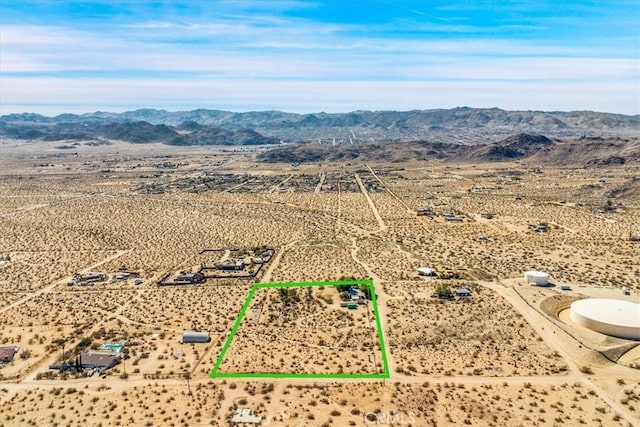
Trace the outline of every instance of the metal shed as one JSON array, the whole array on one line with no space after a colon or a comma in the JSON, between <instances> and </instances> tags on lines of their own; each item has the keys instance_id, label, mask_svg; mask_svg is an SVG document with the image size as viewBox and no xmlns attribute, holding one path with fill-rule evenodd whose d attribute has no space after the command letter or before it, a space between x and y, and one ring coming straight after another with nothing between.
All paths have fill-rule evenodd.
<instances>
[{"instance_id":1,"label":"metal shed","mask_svg":"<svg viewBox=\"0 0 640 427\"><path fill-rule=\"evenodd\" d=\"M182 343L205 343L210 342L211 338L209 332L186 331L183 334Z\"/></svg>"}]
</instances>

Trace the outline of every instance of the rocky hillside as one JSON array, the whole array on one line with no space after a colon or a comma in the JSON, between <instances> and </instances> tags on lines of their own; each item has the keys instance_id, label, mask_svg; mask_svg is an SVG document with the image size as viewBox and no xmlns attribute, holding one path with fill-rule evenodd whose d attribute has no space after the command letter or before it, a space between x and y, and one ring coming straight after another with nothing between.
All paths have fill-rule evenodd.
<instances>
[{"instance_id":1,"label":"rocky hillside","mask_svg":"<svg viewBox=\"0 0 640 427\"><path fill-rule=\"evenodd\" d=\"M350 144L436 140L441 142L474 145L497 142L514 134L541 134L551 138L570 138L589 137L612 138L630 138L640 134L640 115L633 116L585 111L569 112L507 111L495 108L487 109L461 107L452 109L401 111L356 111L348 113L332 114L326 113L298 114L275 111L247 112L242 113L202 109L190 111L172 112L162 110L144 109L120 113L99 112L81 115L65 114L54 117L47 117L35 114L11 114L0 117L0 135L26 139L42 137L48 127L80 125L91 127L116 123L134 123L145 122L154 126L165 125L177 131L185 123L183 131L196 132L194 125L209 126L235 132L250 129L266 137L291 142L309 142L335 144ZM164 135L165 139L173 140L176 136ZM183 144L185 140L175 139Z\"/></svg>"},{"instance_id":2,"label":"rocky hillside","mask_svg":"<svg viewBox=\"0 0 640 427\"><path fill-rule=\"evenodd\" d=\"M517 134L498 142L477 146L425 141L413 141L391 144L341 145L336 146L315 144L288 144L258 154L259 160L270 162L303 163L330 161L377 161L400 162L412 160L426 160L435 159L453 162L479 163L484 162L523 161L538 165L604 166L626 164L640 164L640 139L612 138L608 139L583 137L569 140L550 139L543 135Z\"/></svg>"},{"instance_id":3,"label":"rocky hillside","mask_svg":"<svg viewBox=\"0 0 640 427\"><path fill-rule=\"evenodd\" d=\"M139 144L150 143L161 143L171 145L258 145L279 143L275 138L266 137L252 130L241 128L234 130L230 130L210 125L203 125L193 122L188 122L176 127L163 124L154 124L144 121L119 121L104 123L100 120L78 120L74 117L59 119L68 121L56 121L40 120L37 116L34 120L26 121L6 120L0 121L0 136L15 139L52 141L111 140L116 140Z\"/></svg>"}]
</instances>

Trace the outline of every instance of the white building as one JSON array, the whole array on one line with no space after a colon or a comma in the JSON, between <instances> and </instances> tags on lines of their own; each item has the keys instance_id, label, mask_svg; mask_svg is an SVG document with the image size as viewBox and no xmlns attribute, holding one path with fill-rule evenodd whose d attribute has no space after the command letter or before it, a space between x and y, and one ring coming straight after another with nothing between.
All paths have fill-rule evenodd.
<instances>
[{"instance_id":1,"label":"white building","mask_svg":"<svg viewBox=\"0 0 640 427\"><path fill-rule=\"evenodd\" d=\"M238 408L234 413L231 419L231 423L254 424L260 424L262 420L262 417L255 415L251 409L247 408Z\"/></svg>"},{"instance_id":2,"label":"white building","mask_svg":"<svg viewBox=\"0 0 640 427\"><path fill-rule=\"evenodd\" d=\"M539 286L544 286L548 285L549 281L549 274L544 272L538 271L525 271L524 274L524 281L529 284Z\"/></svg>"},{"instance_id":3,"label":"white building","mask_svg":"<svg viewBox=\"0 0 640 427\"><path fill-rule=\"evenodd\" d=\"M436 276L437 274L435 270L435 269L428 267L418 267L417 270L419 274L419 275L426 276Z\"/></svg>"}]
</instances>

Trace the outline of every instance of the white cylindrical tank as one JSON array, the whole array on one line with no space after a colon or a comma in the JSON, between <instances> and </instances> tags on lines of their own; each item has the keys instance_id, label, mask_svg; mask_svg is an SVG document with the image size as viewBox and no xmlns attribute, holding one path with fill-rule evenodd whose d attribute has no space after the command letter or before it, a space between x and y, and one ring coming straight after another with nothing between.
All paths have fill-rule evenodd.
<instances>
[{"instance_id":1,"label":"white cylindrical tank","mask_svg":"<svg viewBox=\"0 0 640 427\"><path fill-rule=\"evenodd\" d=\"M596 298L590 298L576 301L571 304L570 315L570 319L574 322L582 326L604 334L621 338L636 340L640 340L640 304L628 301Z\"/></svg>"},{"instance_id":2,"label":"white cylindrical tank","mask_svg":"<svg viewBox=\"0 0 640 427\"><path fill-rule=\"evenodd\" d=\"M549 278L549 274L544 272L538 271L526 271L524 274L524 278L525 282L532 285L536 285L543 286L548 284Z\"/></svg>"}]
</instances>

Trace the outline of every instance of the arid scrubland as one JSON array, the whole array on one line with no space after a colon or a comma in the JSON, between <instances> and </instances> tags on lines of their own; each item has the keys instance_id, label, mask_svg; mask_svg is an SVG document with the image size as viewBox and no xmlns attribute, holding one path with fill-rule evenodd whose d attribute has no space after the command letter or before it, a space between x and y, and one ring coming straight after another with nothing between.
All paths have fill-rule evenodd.
<instances>
[{"instance_id":1,"label":"arid scrubland","mask_svg":"<svg viewBox=\"0 0 640 427\"><path fill-rule=\"evenodd\" d=\"M287 384L283 382L200 382L187 386L186 381L168 380L146 384L127 383L126 388L119 384L74 385L62 383L58 386L35 386L31 389L20 391L4 404L0 425L68 425L72 426L97 425L134 425L151 426L159 424L170 426L203 425L228 426L235 407L251 407L272 426L368 425L412 425L431 426L454 425L503 426L538 425L571 425L624 426L628 424L584 385L572 383L545 384L517 383L467 384L450 381L427 382L420 384L388 383L384 385L375 383ZM630 386L624 400L630 405L637 404L637 395Z\"/></svg>"},{"instance_id":2,"label":"arid scrubland","mask_svg":"<svg viewBox=\"0 0 640 427\"><path fill-rule=\"evenodd\" d=\"M461 375L514 376L555 375L565 373L568 368L559 355L548 348L519 314L506 302L485 289L474 286L473 298L452 302L421 296L413 298L390 300L388 304L389 309L387 331L389 349L396 363L396 371L410 375L416 372L429 375ZM432 285L432 293L437 288Z\"/></svg>"},{"instance_id":3,"label":"arid scrubland","mask_svg":"<svg viewBox=\"0 0 640 427\"><path fill-rule=\"evenodd\" d=\"M302 242L284 250L280 259L280 263L274 270L272 277L273 282L302 281L335 280L345 277L365 277L365 271L351 258L349 244L343 238L332 243L324 242Z\"/></svg>"},{"instance_id":4,"label":"arid scrubland","mask_svg":"<svg viewBox=\"0 0 640 427\"><path fill-rule=\"evenodd\" d=\"M167 152L150 154L147 148L117 144L112 147L81 147L79 156L61 155L50 147L40 152L17 148L1 160L0 189L0 346L20 347L13 360L0 366L0 425L228 425L235 408L250 408L273 425L289 426L398 424L427 425L633 425L638 422L638 346L573 326L560 308L549 310L549 298L601 296L636 300L640 287L640 244L627 240L630 233L640 234L640 200L627 188L634 171L627 167L599 169L540 168L524 164L462 165L423 161L399 165L274 165L255 163L247 153L162 147ZM259 289L233 340L220 372L380 373L379 333L383 334L390 366L389 380L329 382L300 379L226 379L208 377L254 282L334 281L343 278L373 278L381 320L381 332L374 325L371 301L354 311L340 306L339 294L332 288L296 289L294 294L281 295L278 289ZM252 279L210 279L195 285L157 286L163 276L195 271L244 249L267 246L276 252ZM48 366L72 361L82 350L127 340L121 360L102 375L50 370ZM535 288L523 283L522 272L531 269L547 271L555 285L569 283L573 289ZM85 285L72 282L75 273L105 273L109 279ZM209 332L210 343L182 343L184 331ZM433 294L459 287L470 288L472 297L445 299ZM419 277L416 267L433 267L440 277ZM123 270L140 274L120 280L114 277ZM445 213L460 215L460 222L447 221ZM531 230L537 224L549 226L545 233ZM429 208L433 214L417 216L417 209ZM622 296L623 285L632 295Z\"/></svg>"},{"instance_id":5,"label":"arid scrubland","mask_svg":"<svg viewBox=\"0 0 640 427\"><path fill-rule=\"evenodd\" d=\"M220 368L220 372L242 373L247 372L274 373L327 373L331 374L354 373L383 373L381 356L374 316L369 303L352 310L340 306L339 291L334 287L308 287L304 288L277 288L259 289L255 294Z\"/></svg>"},{"instance_id":6,"label":"arid scrubland","mask_svg":"<svg viewBox=\"0 0 640 427\"><path fill-rule=\"evenodd\" d=\"M447 168L451 171L428 169L423 176L416 171L407 173L407 179L398 179L396 171L389 180L388 187L397 195L403 195L402 201L413 209L430 208L435 214L432 219L421 217L423 229L417 229L410 223L396 227L397 240L401 240L424 260L438 266L466 269L475 278L505 278L518 276L524 269L538 269L550 272L558 282L580 283L635 287L640 286L640 264L638 260L638 245L627 240L630 233L640 234L639 201L636 197L613 203L611 198L620 184L626 182L634 173L630 170L623 170L613 174L609 169L601 172L602 178L597 178L588 170L571 170L567 172L553 170L542 172L538 169L522 170L511 167L480 173ZM449 212L456 213L464 217L464 222L446 224L441 215ZM549 231L544 233L532 232L530 225L549 224ZM495 218L486 220L478 218L484 213L491 213ZM402 205L398 202L395 207L397 212L402 212ZM487 237L487 241L478 241L479 236ZM383 210L385 203L379 203ZM450 237L453 230L455 238Z\"/></svg>"}]
</instances>

